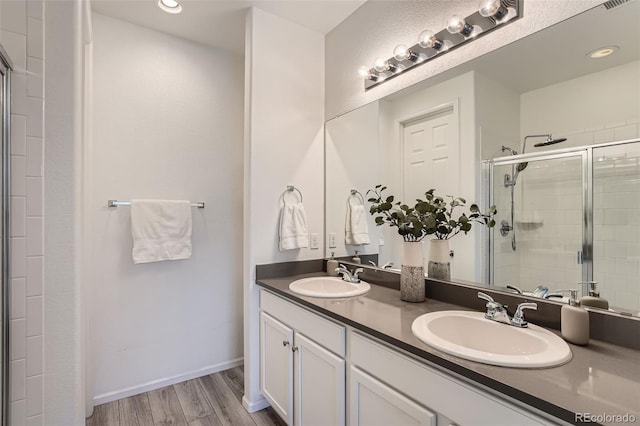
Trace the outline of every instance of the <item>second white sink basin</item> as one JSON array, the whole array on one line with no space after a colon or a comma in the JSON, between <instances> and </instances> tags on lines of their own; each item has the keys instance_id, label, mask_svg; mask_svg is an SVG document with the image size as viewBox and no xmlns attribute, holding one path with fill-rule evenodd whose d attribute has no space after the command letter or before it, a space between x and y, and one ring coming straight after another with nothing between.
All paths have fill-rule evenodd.
<instances>
[{"instance_id":1,"label":"second white sink basin","mask_svg":"<svg viewBox=\"0 0 640 426\"><path fill-rule=\"evenodd\" d=\"M444 352L470 360L493 365L523 368L537 368L557 366L568 362L572 356L571 350L565 341L550 331L532 324L525 328L520 328L489 320L484 318L484 313L464 311L442 311L425 314L417 318L412 325L412 333L423 342Z\"/></svg>"},{"instance_id":2,"label":"second white sink basin","mask_svg":"<svg viewBox=\"0 0 640 426\"><path fill-rule=\"evenodd\" d=\"M327 298L341 298L362 295L370 290L370 285L362 280L360 283L350 283L345 281L338 277L332 277L322 276L320 277L314 277L297 280L291 283L288 287L291 291L301 295L314 297Z\"/></svg>"}]
</instances>

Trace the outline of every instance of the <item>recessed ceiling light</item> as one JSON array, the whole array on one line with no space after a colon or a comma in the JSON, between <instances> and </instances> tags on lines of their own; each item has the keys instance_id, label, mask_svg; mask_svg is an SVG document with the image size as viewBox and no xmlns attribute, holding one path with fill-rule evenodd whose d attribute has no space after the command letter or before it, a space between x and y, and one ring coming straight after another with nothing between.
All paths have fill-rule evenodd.
<instances>
[{"instance_id":1,"label":"recessed ceiling light","mask_svg":"<svg viewBox=\"0 0 640 426\"><path fill-rule=\"evenodd\" d=\"M605 46L607 47L602 47L591 51L585 55L589 58L594 59L598 59L603 58L610 55L620 49L619 48L618 46Z\"/></svg>"},{"instance_id":2,"label":"recessed ceiling light","mask_svg":"<svg viewBox=\"0 0 640 426\"><path fill-rule=\"evenodd\" d=\"M158 0L157 5L164 11L169 13L176 14L180 13L182 10L182 6L178 1L174 0Z\"/></svg>"}]
</instances>

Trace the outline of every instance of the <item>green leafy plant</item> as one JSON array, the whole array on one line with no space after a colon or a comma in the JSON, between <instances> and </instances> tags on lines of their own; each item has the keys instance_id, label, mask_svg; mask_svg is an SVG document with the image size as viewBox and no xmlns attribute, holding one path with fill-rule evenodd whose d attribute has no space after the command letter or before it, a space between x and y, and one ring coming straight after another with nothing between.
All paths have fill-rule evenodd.
<instances>
[{"instance_id":1,"label":"green leafy plant","mask_svg":"<svg viewBox=\"0 0 640 426\"><path fill-rule=\"evenodd\" d=\"M471 230L473 221L491 228L495 226L495 221L493 217L496 213L496 207L492 205L487 213L482 213L477 205L473 204L469 206L469 214L463 212L460 216L454 216L459 208L464 208L466 204L465 199L448 195L444 197L435 194L435 190L431 189L425 192L425 199L417 199L413 207L396 200L393 194L385 197L383 193L388 187L381 185L376 185L375 189L367 191L367 195L372 194L368 201L372 204L370 208L370 214L374 216L376 225L381 227L386 221L390 226L398 228L398 234L402 236L405 241L420 241L430 234L441 240L448 240L463 231L465 235Z\"/></svg>"}]
</instances>

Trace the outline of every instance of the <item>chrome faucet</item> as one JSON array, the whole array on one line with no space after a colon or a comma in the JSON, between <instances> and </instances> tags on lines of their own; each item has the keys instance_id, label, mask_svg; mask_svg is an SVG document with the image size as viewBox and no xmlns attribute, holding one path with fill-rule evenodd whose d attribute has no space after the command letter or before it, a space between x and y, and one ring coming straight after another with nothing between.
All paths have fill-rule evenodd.
<instances>
[{"instance_id":1,"label":"chrome faucet","mask_svg":"<svg viewBox=\"0 0 640 426\"><path fill-rule=\"evenodd\" d=\"M495 301L492 297L482 292L478 292L478 296L479 298L487 301L486 306L487 310L485 314L485 318L517 327L524 328L528 326L528 322L525 320L523 311L527 309L537 310L537 304L528 302L519 304L513 317L514 318L510 318L507 310L507 306Z\"/></svg>"},{"instance_id":2,"label":"chrome faucet","mask_svg":"<svg viewBox=\"0 0 640 426\"><path fill-rule=\"evenodd\" d=\"M342 264L339 264L339 267L335 269L338 274L342 276L343 281L354 283L360 283L360 279L358 275L363 272L364 272L363 268L357 268L354 272L350 272L346 266Z\"/></svg>"},{"instance_id":3,"label":"chrome faucet","mask_svg":"<svg viewBox=\"0 0 640 426\"><path fill-rule=\"evenodd\" d=\"M391 261L387 262L381 266L378 266L375 262L370 260L369 263L370 264L374 267L381 269L385 269L393 267L394 263Z\"/></svg>"}]
</instances>

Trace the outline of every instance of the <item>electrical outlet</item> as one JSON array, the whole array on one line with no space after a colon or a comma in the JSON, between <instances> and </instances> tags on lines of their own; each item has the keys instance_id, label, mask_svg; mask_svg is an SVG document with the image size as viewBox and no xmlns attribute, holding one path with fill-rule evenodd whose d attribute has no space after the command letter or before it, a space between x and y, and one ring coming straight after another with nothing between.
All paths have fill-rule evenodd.
<instances>
[{"instance_id":1,"label":"electrical outlet","mask_svg":"<svg viewBox=\"0 0 640 426\"><path fill-rule=\"evenodd\" d=\"M319 247L319 237L318 233L311 233L310 236L310 249L318 249Z\"/></svg>"},{"instance_id":2,"label":"electrical outlet","mask_svg":"<svg viewBox=\"0 0 640 426\"><path fill-rule=\"evenodd\" d=\"M336 234L335 232L331 232L330 234L329 232L329 248L336 248Z\"/></svg>"}]
</instances>

